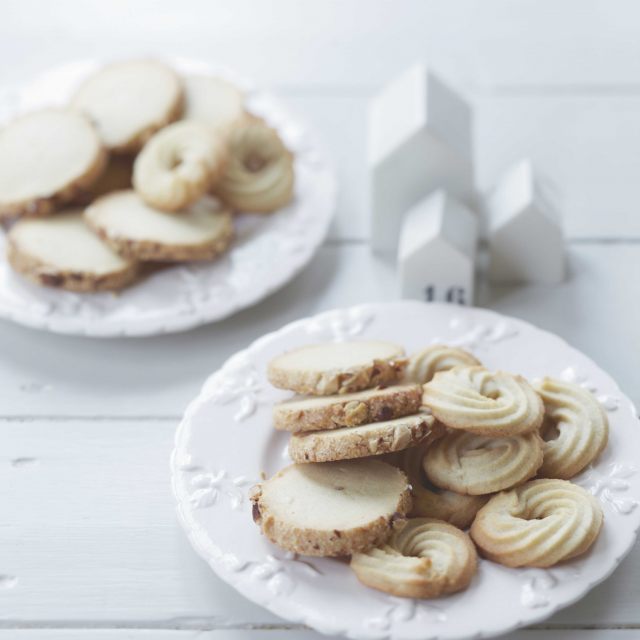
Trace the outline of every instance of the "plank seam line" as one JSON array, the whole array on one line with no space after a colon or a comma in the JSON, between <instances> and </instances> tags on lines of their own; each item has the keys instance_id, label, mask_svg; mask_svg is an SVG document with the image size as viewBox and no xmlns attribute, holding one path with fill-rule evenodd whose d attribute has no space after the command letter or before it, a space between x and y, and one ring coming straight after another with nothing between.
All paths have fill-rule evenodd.
<instances>
[{"instance_id":1,"label":"plank seam line","mask_svg":"<svg viewBox=\"0 0 640 640\"><path fill-rule=\"evenodd\" d=\"M0 621L0 630L134 630L193 631L231 631L235 630L246 631L293 631L310 630L306 625L283 623L236 623L224 624L197 619L192 622L172 620L152 622L104 621L35 621L17 620L13 621L5 620ZM640 629L640 623L628 624L551 624L535 624L520 631L597 631L636 630Z\"/></svg>"}]
</instances>

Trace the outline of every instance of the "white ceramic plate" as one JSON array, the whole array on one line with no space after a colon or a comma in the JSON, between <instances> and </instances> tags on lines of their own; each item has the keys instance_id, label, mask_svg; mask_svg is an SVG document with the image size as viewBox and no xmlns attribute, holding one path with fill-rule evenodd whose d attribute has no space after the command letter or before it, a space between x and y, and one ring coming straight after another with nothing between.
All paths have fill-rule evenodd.
<instances>
[{"instance_id":1,"label":"white ceramic plate","mask_svg":"<svg viewBox=\"0 0 640 640\"><path fill-rule=\"evenodd\" d=\"M248 598L291 622L303 623L323 633L370 639L456 639L494 636L542 620L581 597L613 571L633 545L640 522L640 472L636 458L640 445L640 426L631 402L622 394L614 381L590 360L557 337L523 322L485 310L405 301L332 311L287 325L279 331L264 336L234 356L207 381L199 397L189 407L178 430L172 461L172 478L180 520L196 550L220 577ZM286 454L286 435L271 428L271 404L289 394L272 388L266 380L266 363L282 351L309 343L361 338L386 339L403 343L408 354L434 341L470 348L489 368L502 368L533 378L550 375L576 381L593 391L608 413L611 427L610 444L596 464L574 480L600 498L605 512L605 525L595 545L584 557L548 570L508 568L483 560L468 591L429 602L395 598L360 585L346 564L337 560L299 557L284 552L267 542L252 520L247 492L263 471L269 476L290 462Z\"/></svg>"},{"instance_id":2,"label":"white ceramic plate","mask_svg":"<svg viewBox=\"0 0 640 640\"><path fill-rule=\"evenodd\" d=\"M4 257L4 236L0 231L0 316L31 327L62 333L106 337L132 335L139 336L178 331L223 318L260 300L289 281L311 258L325 237L335 209L336 183L331 163L316 135L276 97L254 88L252 84L227 70L184 59L170 59L170 63L180 72L221 75L230 79L247 92L247 110L262 116L279 131L286 144L295 154L296 188L294 201L287 207L267 216L243 214L237 217L237 238L229 252L213 263L181 265L158 272L120 293L79 294L40 287L28 282L11 270ZM75 86L100 65L95 61L84 61L54 69L23 89L0 91L0 121L4 122L15 114L46 106L66 103Z\"/></svg>"}]
</instances>

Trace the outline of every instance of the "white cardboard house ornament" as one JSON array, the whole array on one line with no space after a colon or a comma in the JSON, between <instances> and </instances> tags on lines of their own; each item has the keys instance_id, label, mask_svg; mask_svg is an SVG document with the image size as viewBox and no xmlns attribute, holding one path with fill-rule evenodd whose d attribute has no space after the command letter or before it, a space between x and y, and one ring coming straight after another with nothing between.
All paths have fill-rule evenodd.
<instances>
[{"instance_id":1,"label":"white cardboard house ornament","mask_svg":"<svg viewBox=\"0 0 640 640\"><path fill-rule=\"evenodd\" d=\"M402 227L398 249L398 262L402 296L406 298L467 304L473 304L475 260L478 231L478 222L475 214L464 205L443 190L439 190L415 204L407 213Z\"/></svg>"},{"instance_id":2,"label":"white cardboard house ornament","mask_svg":"<svg viewBox=\"0 0 640 640\"><path fill-rule=\"evenodd\" d=\"M523 160L507 171L486 199L484 206L489 238L489 279L495 283L557 283L563 280L565 272L564 243L560 216L554 204L550 188L536 178L530 160Z\"/></svg>"},{"instance_id":3,"label":"white cardboard house ornament","mask_svg":"<svg viewBox=\"0 0 640 640\"><path fill-rule=\"evenodd\" d=\"M471 203L473 198L473 131L472 108L468 101L432 70L423 65L415 65L384 88L372 101L369 112L369 134L368 165L371 219L371 245L376 252L395 253L404 213L420 199L438 188L443 188L465 202Z\"/></svg>"}]
</instances>

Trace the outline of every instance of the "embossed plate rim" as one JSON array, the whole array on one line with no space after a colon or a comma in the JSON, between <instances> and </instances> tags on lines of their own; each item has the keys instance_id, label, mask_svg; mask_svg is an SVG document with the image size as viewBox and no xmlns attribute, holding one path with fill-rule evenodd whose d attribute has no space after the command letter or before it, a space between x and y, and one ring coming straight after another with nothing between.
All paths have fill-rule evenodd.
<instances>
[{"instance_id":1,"label":"embossed plate rim","mask_svg":"<svg viewBox=\"0 0 640 640\"><path fill-rule=\"evenodd\" d=\"M607 469L626 459L627 440L640 441L637 412L612 379L592 361L557 336L525 322L487 310L411 301L399 301L333 310L292 323L262 337L232 357L206 381L199 396L189 406L177 431L171 462L172 486L177 502L178 517L195 549L220 577L250 599L291 622L303 623L321 632L353 638L407 640L426 637L445 640L493 636L543 620L576 601L610 575L633 546L640 523L640 478L635 467L624 491L629 491L627 513L617 512L612 501L603 495L607 485ZM613 454L605 453L592 470L581 475L577 481L590 485L603 502L606 521L613 518L617 526L608 526L592 551L584 558L547 570L531 569L512 570L483 561L476 581L483 599L473 600L474 583L464 594L422 603L389 597L359 585L343 571L344 566L332 560L302 559L278 550L263 539L246 511L226 511L224 520L233 530L234 540L244 537L254 546L241 558L236 549L220 548L218 541L224 534L218 511L214 526L203 513L216 511L194 506L189 482L195 472L187 470L195 459L216 460L216 450L232 443L238 429L243 450L224 449L225 464L254 456L260 434L248 438L245 431L253 426L264 431L264 442L270 440L269 402L282 394L261 385L256 361L305 342L366 337L393 339L393 335L378 333L382 318L409 342L434 320L451 330L448 342L474 346L481 360L513 351L510 341L523 339L521 349L534 359L546 344L551 355L539 354L544 366L584 384L595 381L605 393L614 440L625 439L624 448L618 443ZM485 582L517 601L495 611L495 592ZM349 609L359 607L360 598L375 615L366 619ZM212 425L222 421L227 435L220 435ZM334 597L336 585L352 598ZM589 473L600 474L601 484L589 478ZM210 438L211 447L194 447ZM425 335L423 345L437 336ZM311 583L311 591L315 599L310 602L308 588ZM349 607L340 609L344 600L349 600ZM459 616L460 610L477 614ZM447 617L448 610L457 608L454 615ZM613 478L611 492L618 485Z\"/></svg>"}]
</instances>

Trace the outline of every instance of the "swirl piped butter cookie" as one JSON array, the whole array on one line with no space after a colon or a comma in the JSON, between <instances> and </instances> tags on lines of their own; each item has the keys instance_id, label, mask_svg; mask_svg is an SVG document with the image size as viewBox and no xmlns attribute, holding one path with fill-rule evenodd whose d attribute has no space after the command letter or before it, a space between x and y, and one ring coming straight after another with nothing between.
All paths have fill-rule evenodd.
<instances>
[{"instance_id":1,"label":"swirl piped butter cookie","mask_svg":"<svg viewBox=\"0 0 640 640\"><path fill-rule=\"evenodd\" d=\"M412 382L420 384L424 384L430 381L437 372L450 370L456 366L472 366L481 364L473 355L468 352L456 347L450 347L446 345L436 344L428 347L414 354L410 357L405 371L404 378L405 382Z\"/></svg>"},{"instance_id":2,"label":"swirl piped butter cookie","mask_svg":"<svg viewBox=\"0 0 640 640\"><path fill-rule=\"evenodd\" d=\"M465 430L482 435L496 436L516 435L538 429L542 421L544 410L540 397L524 378L504 372L492 372L480 366L465 367L459 366L447 371L437 373L431 381L424 385L423 402L441 422L454 429Z\"/></svg>"},{"instance_id":3,"label":"swirl piped butter cookie","mask_svg":"<svg viewBox=\"0 0 640 640\"><path fill-rule=\"evenodd\" d=\"M545 415L541 430L544 441L544 461L539 472L539 476L551 478L570 479L598 457L607 445L609 428L607 416L596 398L587 390L575 384L547 377L535 386L545 405Z\"/></svg>"},{"instance_id":4,"label":"swirl piped butter cookie","mask_svg":"<svg viewBox=\"0 0 640 640\"><path fill-rule=\"evenodd\" d=\"M386 460L398 466L406 473L412 488L413 506L409 516L414 517L428 517L446 521L459 528L464 529L470 526L477 512L488 500L490 496L467 495L439 488L427 482L423 469L423 461L426 451L437 443L437 440L427 446L419 445L388 456Z\"/></svg>"},{"instance_id":5,"label":"swirl piped butter cookie","mask_svg":"<svg viewBox=\"0 0 640 640\"><path fill-rule=\"evenodd\" d=\"M466 432L450 432L433 444L425 453L423 462L424 470L429 480L439 487L464 494L481 495L492 493L513 487L533 477L543 461L542 440L536 431L525 434L493 438Z\"/></svg>"},{"instance_id":6,"label":"swirl piped butter cookie","mask_svg":"<svg viewBox=\"0 0 640 640\"><path fill-rule=\"evenodd\" d=\"M241 124L234 128L229 137L229 155L224 172L214 188L215 194L233 209L247 212L268 213L285 206L292 199L294 186L294 170L292 154L284 145L277 132L260 119L248 117Z\"/></svg>"},{"instance_id":7,"label":"swirl piped butter cookie","mask_svg":"<svg viewBox=\"0 0 640 640\"><path fill-rule=\"evenodd\" d=\"M168 126L152 136L135 160L133 176L133 185L136 191L148 205L164 211L179 212L201 198L218 178L223 169L226 158L226 150L223 139L206 126L195 122L181 121Z\"/></svg>"},{"instance_id":8,"label":"swirl piped butter cookie","mask_svg":"<svg viewBox=\"0 0 640 640\"><path fill-rule=\"evenodd\" d=\"M350 566L360 581L368 586L397 596L417 598L432 598L460 591L468 586L477 569L477 554L474 546L466 534L446 522L427 518L412 519L392 534L389 540L384 546L352 555Z\"/></svg>"},{"instance_id":9,"label":"swirl piped butter cookie","mask_svg":"<svg viewBox=\"0 0 640 640\"><path fill-rule=\"evenodd\" d=\"M594 496L578 485L562 480L541 479L528 482L514 489L496 495L479 511L471 527L471 536L487 558L511 567L548 567L586 552L599 535L603 519L602 509Z\"/></svg>"}]
</instances>

